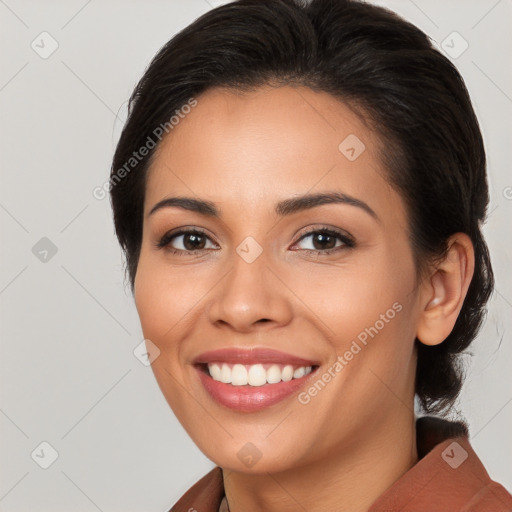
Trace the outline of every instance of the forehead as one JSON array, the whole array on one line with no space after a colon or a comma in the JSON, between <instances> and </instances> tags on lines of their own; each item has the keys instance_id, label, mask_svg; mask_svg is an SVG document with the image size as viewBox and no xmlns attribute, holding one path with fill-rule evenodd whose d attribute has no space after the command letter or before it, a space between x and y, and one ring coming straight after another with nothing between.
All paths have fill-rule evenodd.
<instances>
[{"instance_id":1,"label":"forehead","mask_svg":"<svg viewBox=\"0 0 512 512\"><path fill-rule=\"evenodd\" d=\"M198 104L178 122L158 147L148 177L146 189L145 213L158 201L169 195L199 196L228 207L242 204L255 207L295 195L327 190L338 190L356 197L364 197L378 209L385 208L386 202L397 200L396 194L388 185L379 155L379 138L358 115L342 102L327 93L315 92L308 88L286 86L275 88L266 86L249 93L219 88L210 89L196 98Z\"/></svg>"}]
</instances>

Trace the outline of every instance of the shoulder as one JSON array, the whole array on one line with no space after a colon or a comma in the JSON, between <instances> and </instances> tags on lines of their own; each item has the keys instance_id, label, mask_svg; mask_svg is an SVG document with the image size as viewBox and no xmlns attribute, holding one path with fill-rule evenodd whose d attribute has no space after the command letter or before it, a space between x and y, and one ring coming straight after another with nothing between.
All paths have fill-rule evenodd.
<instances>
[{"instance_id":1,"label":"shoulder","mask_svg":"<svg viewBox=\"0 0 512 512\"><path fill-rule=\"evenodd\" d=\"M216 466L193 485L171 508L168 512L218 512L221 501L224 495L224 491L222 471L220 467Z\"/></svg>"},{"instance_id":2,"label":"shoulder","mask_svg":"<svg viewBox=\"0 0 512 512\"><path fill-rule=\"evenodd\" d=\"M404 512L445 512L452 512L456 510L462 512L512 512L512 495L500 484L492 480L468 440L468 430L463 422L451 422L437 418L421 418L417 424L417 442L419 461L386 491L372 506L369 512L389 512L397 510Z\"/></svg>"}]
</instances>

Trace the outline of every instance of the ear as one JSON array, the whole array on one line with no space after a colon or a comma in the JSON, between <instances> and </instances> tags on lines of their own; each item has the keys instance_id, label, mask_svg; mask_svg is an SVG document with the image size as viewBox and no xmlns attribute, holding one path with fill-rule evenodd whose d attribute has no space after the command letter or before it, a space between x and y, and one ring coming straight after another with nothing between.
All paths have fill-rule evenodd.
<instances>
[{"instance_id":1,"label":"ear","mask_svg":"<svg viewBox=\"0 0 512 512\"><path fill-rule=\"evenodd\" d=\"M430 278L425 280L421 285L420 302L420 310L416 336L421 343L428 345L437 345L444 341L452 331L462 306L474 272L474 249L470 237L463 233L457 233L448 238L448 250L445 258L441 261L436 263Z\"/></svg>"}]
</instances>

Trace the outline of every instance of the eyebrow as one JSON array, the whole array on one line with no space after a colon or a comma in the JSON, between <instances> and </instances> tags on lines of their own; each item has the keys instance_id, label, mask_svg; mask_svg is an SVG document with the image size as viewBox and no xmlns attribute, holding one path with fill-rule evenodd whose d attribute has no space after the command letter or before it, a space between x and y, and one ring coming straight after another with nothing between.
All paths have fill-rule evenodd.
<instances>
[{"instance_id":1,"label":"eyebrow","mask_svg":"<svg viewBox=\"0 0 512 512\"><path fill-rule=\"evenodd\" d=\"M325 192L327 193L308 194L283 200L279 202L275 205L275 213L279 216L287 216L325 204L344 204L360 208L371 216L377 221L379 218L373 209L361 200L340 192ZM153 206L148 215L148 217L161 209L168 207L177 207L204 215L210 217L221 218L221 211L212 201L200 200L189 197L170 197L162 200Z\"/></svg>"}]
</instances>

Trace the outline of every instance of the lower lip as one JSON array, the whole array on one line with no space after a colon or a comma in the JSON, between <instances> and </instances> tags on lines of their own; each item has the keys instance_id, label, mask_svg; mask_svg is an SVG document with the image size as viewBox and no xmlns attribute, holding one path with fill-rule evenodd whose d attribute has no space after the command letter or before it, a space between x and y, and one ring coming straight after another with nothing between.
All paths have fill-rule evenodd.
<instances>
[{"instance_id":1,"label":"lower lip","mask_svg":"<svg viewBox=\"0 0 512 512\"><path fill-rule=\"evenodd\" d=\"M301 388L311 376L315 373L317 368L308 374L300 378L274 384L267 384L260 386L236 386L216 381L200 368L196 367L203 385L212 398L222 405L241 412L254 412L271 406L285 399Z\"/></svg>"}]
</instances>

